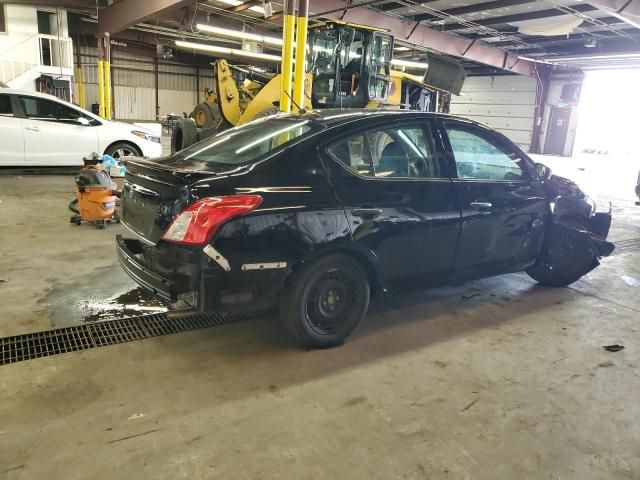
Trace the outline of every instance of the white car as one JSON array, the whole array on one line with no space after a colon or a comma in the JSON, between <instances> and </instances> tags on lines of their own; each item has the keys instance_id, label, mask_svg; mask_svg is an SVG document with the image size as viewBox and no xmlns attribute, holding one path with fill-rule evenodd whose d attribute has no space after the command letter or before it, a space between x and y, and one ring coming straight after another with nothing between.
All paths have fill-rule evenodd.
<instances>
[{"instance_id":1,"label":"white car","mask_svg":"<svg viewBox=\"0 0 640 480\"><path fill-rule=\"evenodd\" d=\"M160 138L149 130L134 125L106 120L74 105L47 94L0 87L0 166L64 166L83 165L82 159L94 152L101 154L108 154L116 158L129 155L156 157L161 155Z\"/></svg>"}]
</instances>

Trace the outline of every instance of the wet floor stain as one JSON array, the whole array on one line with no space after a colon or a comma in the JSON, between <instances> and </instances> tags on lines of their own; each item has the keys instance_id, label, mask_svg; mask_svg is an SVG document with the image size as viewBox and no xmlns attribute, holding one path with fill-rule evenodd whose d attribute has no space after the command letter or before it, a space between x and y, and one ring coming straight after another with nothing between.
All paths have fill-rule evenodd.
<instances>
[{"instance_id":1,"label":"wet floor stain","mask_svg":"<svg viewBox=\"0 0 640 480\"><path fill-rule=\"evenodd\" d=\"M138 287L109 299L100 303L94 303L89 299L83 309L84 313L83 318L84 322L93 322L144 314L159 313L166 312L171 308L170 304L159 298L154 296L153 293Z\"/></svg>"},{"instance_id":2,"label":"wet floor stain","mask_svg":"<svg viewBox=\"0 0 640 480\"><path fill-rule=\"evenodd\" d=\"M78 325L86 323L146 314L166 312L172 309L170 304L157 297L152 293L141 288L126 275L117 264L109 267L97 269L68 281L53 278L45 297L40 304L50 318L54 328Z\"/></svg>"}]
</instances>

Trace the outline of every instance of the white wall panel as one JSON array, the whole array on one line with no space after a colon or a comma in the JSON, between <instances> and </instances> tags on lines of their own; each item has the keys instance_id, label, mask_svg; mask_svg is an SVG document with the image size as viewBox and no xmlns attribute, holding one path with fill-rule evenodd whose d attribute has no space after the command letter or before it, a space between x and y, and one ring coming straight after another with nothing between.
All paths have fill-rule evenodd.
<instances>
[{"instance_id":1,"label":"white wall panel","mask_svg":"<svg viewBox=\"0 0 640 480\"><path fill-rule=\"evenodd\" d=\"M452 96L450 112L488 125L504 134L526 151L529 152L534 122L534 115L536 96L536 80L530 77L516 76L500 76L494 77L467 77L460 96Z\"/></svg>"},{"instance_id":2,"label":"white wall panel","mask_svg":"<svg viewBox=\"0 0 640 480\"><path fill-rule=\"evenodd\" d=\"M196 104L196 91L159 90L159 97L160 115L171 113L175 113L182 114L182 112L190 113Z\"/></svg>"}]
</instances>

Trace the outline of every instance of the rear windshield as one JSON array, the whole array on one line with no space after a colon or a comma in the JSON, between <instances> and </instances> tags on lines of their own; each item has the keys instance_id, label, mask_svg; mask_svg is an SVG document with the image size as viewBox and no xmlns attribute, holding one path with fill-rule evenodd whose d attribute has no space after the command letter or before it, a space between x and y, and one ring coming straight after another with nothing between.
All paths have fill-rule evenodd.
<instances>
[{"instance_id":1,"label":"rear windshield","mask_svg":"<svg viewBox=\"0 0 640 480\"><path fill-rule=\"evenodd\" d=\"M178 152L174 155L181 164L199 165L201 167L235 167L255 162L272 151L321 129L321 124L297 118L271 118L246 124L242 126L230 129Z\"/></svg>"}]
</instances>

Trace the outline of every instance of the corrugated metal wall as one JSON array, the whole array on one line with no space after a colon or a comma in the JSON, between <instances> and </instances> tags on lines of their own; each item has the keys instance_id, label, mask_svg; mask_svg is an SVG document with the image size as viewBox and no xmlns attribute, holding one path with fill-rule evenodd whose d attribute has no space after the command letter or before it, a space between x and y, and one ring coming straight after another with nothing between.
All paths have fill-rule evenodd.
<instances>
[{"instance_id":1,"label":"corrugated metal wall","mask_svg":"<svg viewBox=\"0 0 640 480\"><path fill-rule=\"evenodd\" d=\"M488 125L504 134L526 151L530 150L534 121L534 113L536 97L536 81L533 77L515 76L502 76L492 77L480 76L467 78L462 90L462 96L451 96L451 103L450 112Z\"/></svg>"},{"instance_id":2,"label":"corrugated metal wall","mask_svg":"<svg viewBox=\"0 0 640 480\"><path fill-rule=\"evenodd\" d=\"M115 119L140 120L155 120L155 82L153 58L114 50L112 54L112 72L113 100ZM202 98L202 90L206 87L211 87L213 80L212 71L200 70L200 92L197 91L196 71L195 67L160 60L158 70L158 99L160 114L190 112ZM80 51L82 58L86 102L88 106L98 102L97 85L97 48L81 47ZM77 97L77 84L74 84L74 93Z\"/></svg>"}]
</instances>

